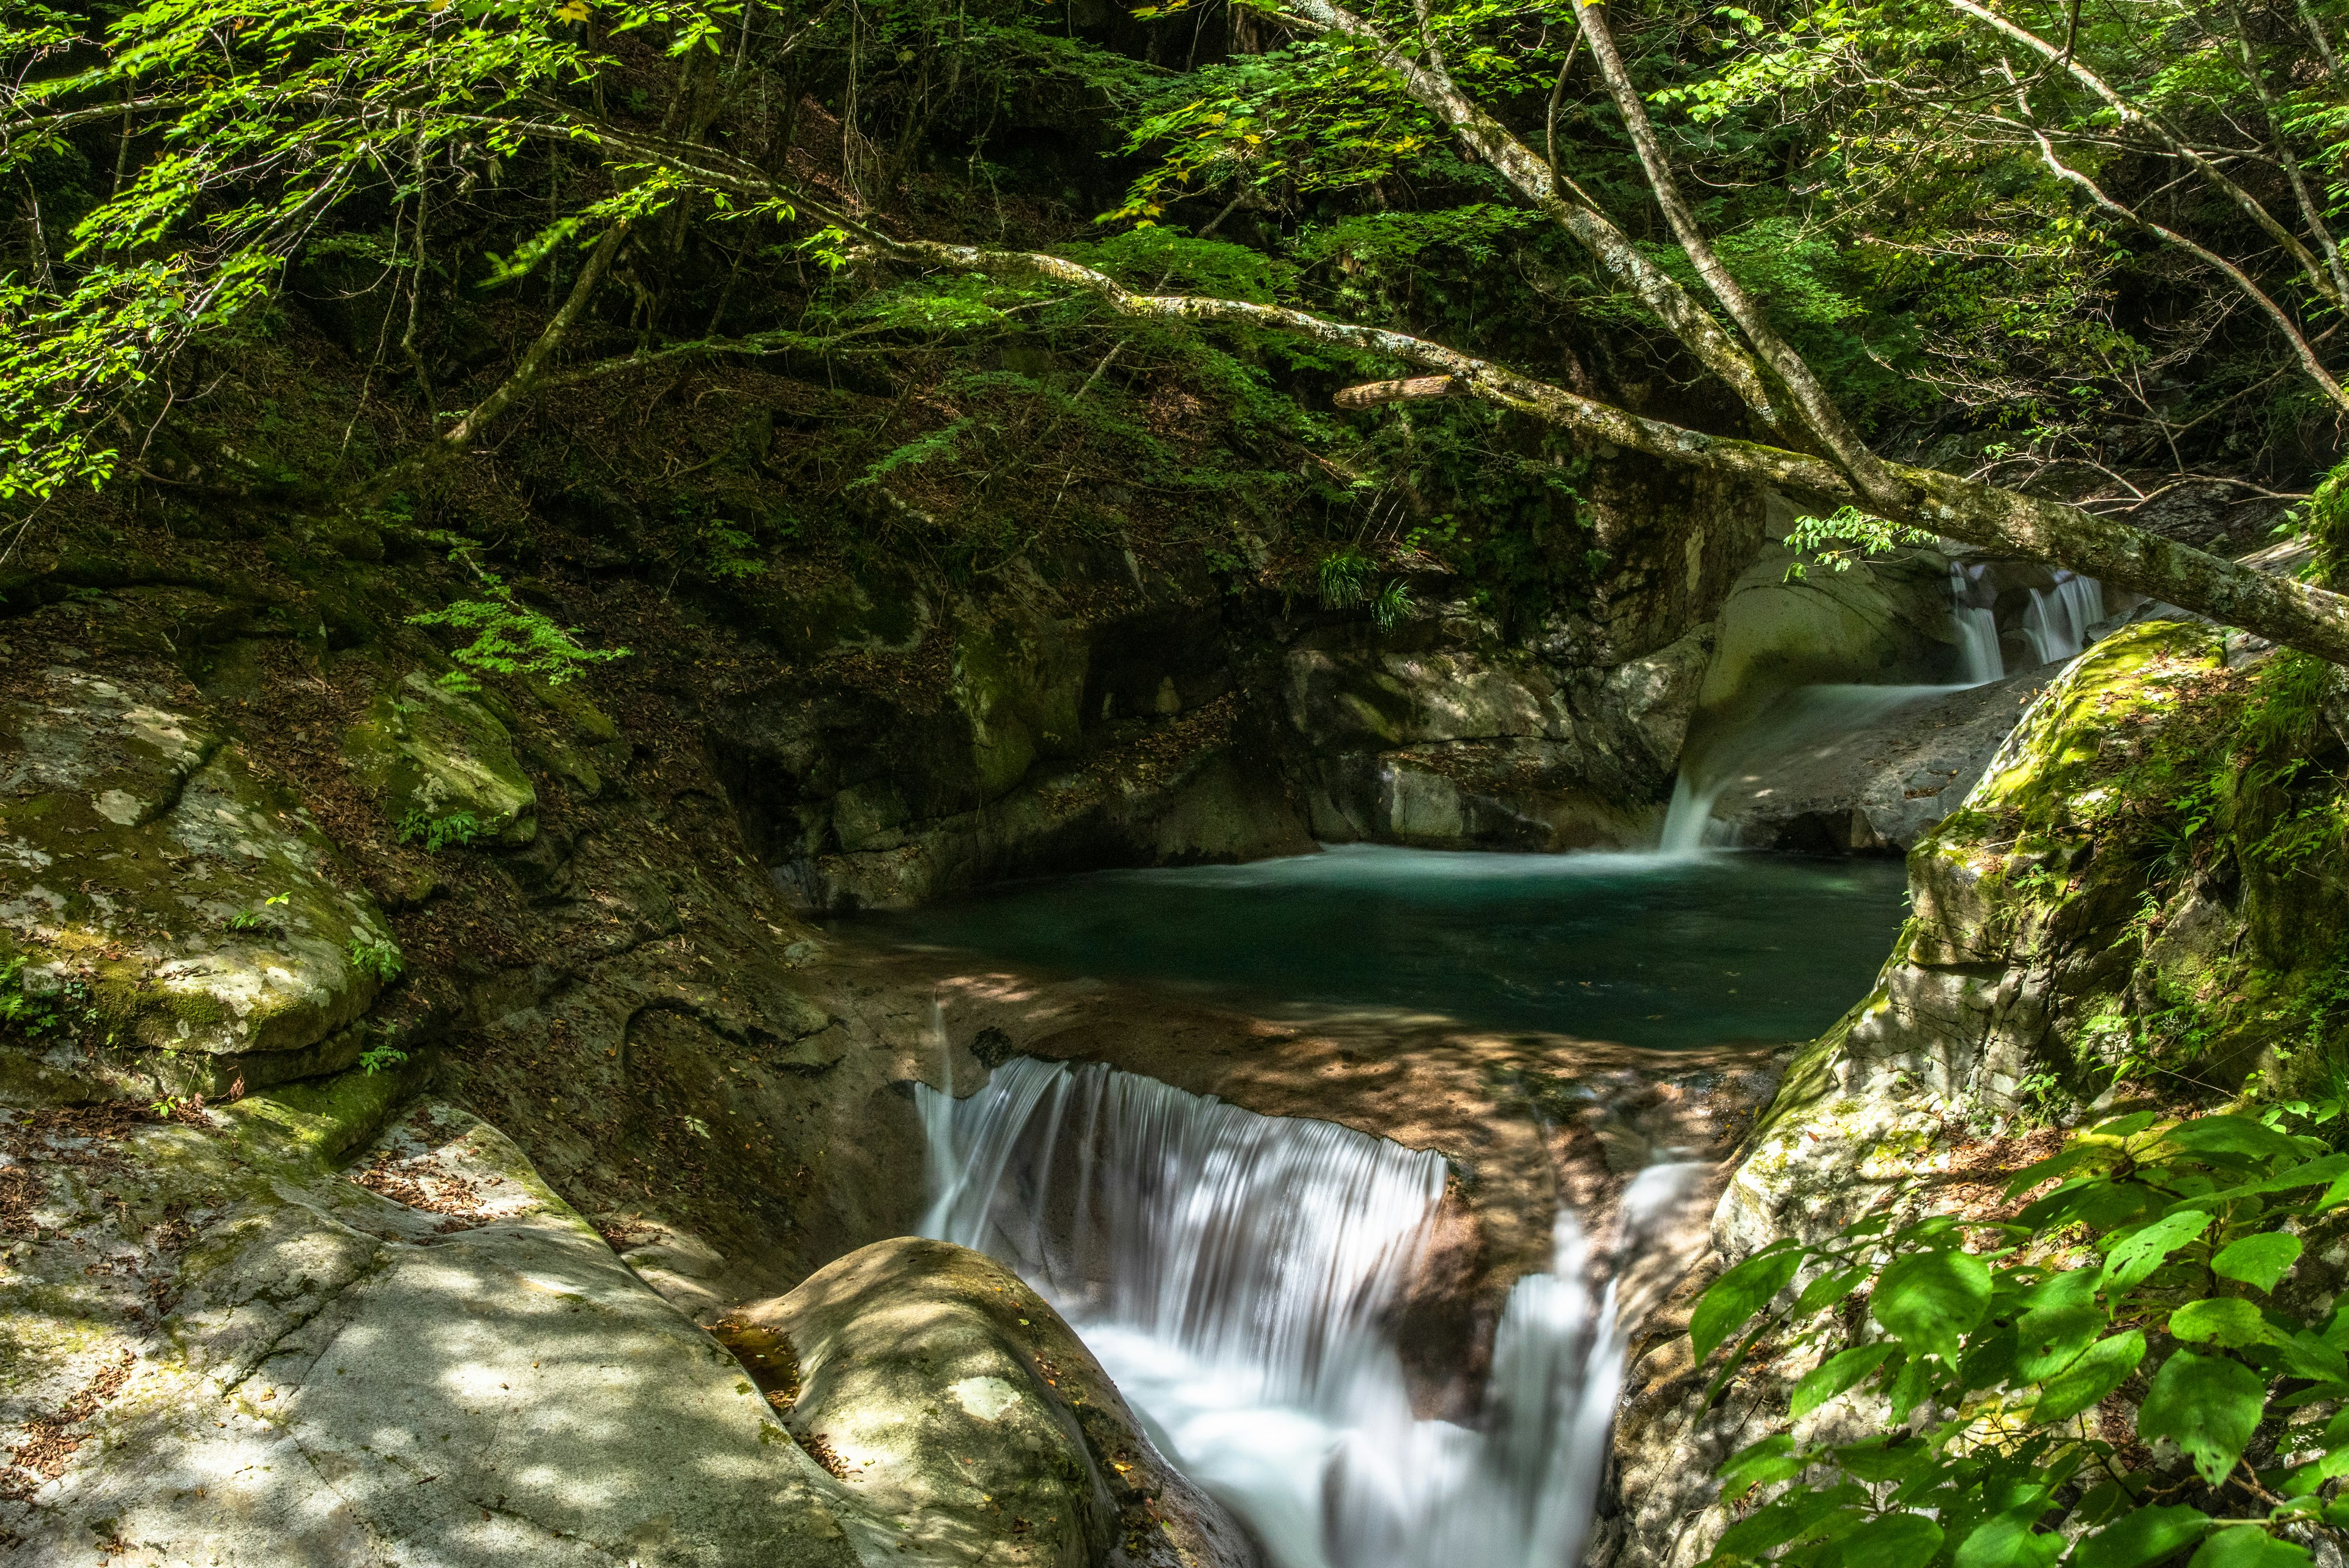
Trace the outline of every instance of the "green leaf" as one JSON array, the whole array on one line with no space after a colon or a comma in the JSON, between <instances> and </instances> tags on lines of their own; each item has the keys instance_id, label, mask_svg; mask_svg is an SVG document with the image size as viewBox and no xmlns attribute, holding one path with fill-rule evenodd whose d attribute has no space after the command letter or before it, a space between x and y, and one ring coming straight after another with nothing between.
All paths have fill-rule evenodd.
<instances>
[{"instance_id":1,"label":"green leaf","mask_svg":"<svg viewBox=\"0 0 2349 1568\"><path fill-rule=\"evenodd\" d=\"M2168 1322L2169 1333L2184 1344L2214 1344L2230 1348L2244 1348L2255 1345L2282 1345L2289 1337L2267 1323L2256 1306L2241 1298L2220 1298L2189 1303L2176 1310Z\"/></svg>"},{"instance_id":2,"label":"green leaf","mask_svg":"<svg viewBox=\"0 0 2349 1568\"><path fill-rule=\"evenodd\" d=\"M2151 1125L2156 1118L2153 1112L2137 1112L2111 1119L2090 1129L2086 1136L2101 1137L2121 1138L2143 1130Z\"/></svg>"},{"instance_id":3,"label":"green leaf","mask_svg":"<svg viewBox=\"0 0 2349 1568\"><path fill-rule=\"evenodd\" d=\"M1829 1357L1799 1381L1792 1397L1790 1417L1797 1419L1850 1388L1877 1369L1897 1347L1888 1342L1847 1350Z\"/></svg>"},{"instance_id":4,"label":"green leaf","mask_svg":"<svg viewBox=\"0 0 2349 1568\"><path fill-rule=\"evenodd\" d=\"M1903 1512L1885 1515L1867 1522L1838 1542L1832 1559L1843 1568L1913 1568L1929 1562L1939 1552L1944 1534L1940 1524L1919 1514Z\"/></svg>"},{"instance_id":5,"label":"green leaf","mask_svg":"<svg viewBox=\"0 0 2349 1568\"><path fill-rule=\"evenodd\" d=\"M1975 1527L1959 1546L1953 1556L1954 1568L2045 1568L2063 1552L2066 1539L2059 1533L2036 1532L2033 1527L2044 1503L2023 1510L1992 1515Z\"/></svg>"},{"instance_id":6,"label":"green leaf","mask_svg":"<svg viewBox=\"0 0 2349 1568\"><path fill-rule=\"evenodd\" d=\"M2132 1329L2095 1343L2056 1376L2045 1380L2033 1416L2040 1423L2064 1420L2100 1403L2131 1374L2145 1357L2146 1343L2142 1331Z\"/></svg>"},{"instance_id":7,"label":"green leaf","mask_svg":"<svg viewBox=\"0 0 2349 1568\"><path fill-rule=\"evenodd\" d=\"M1820 1491L1795 1490L1761 1509L1723 1533L1715 1554L1754 1558L1816 1530L1838 1511L1866 1502L1867 1495L1860 1487L1847 1483Z\"/></svg>"},{"instance_id":8,"label":"green leaf","mask_svg":"<svg viewBox=\"0 0 2349 1568\"><path fill-rule=\"evenodd\" d=\"M2017 1323L2019 1347L2015 1370L2017 1377L2024 1384L2042 1384L2068 1366L2107 1328L2108 1315L2101 1307L2092 1304L2051 1306L2026 1313Z\"/></svg>"},{"instance_id":9,"label":"green leaf","mask_svg":"<svg viewBox=\"0 0 2349 1568\"><path fill-rule=\"evenodd\" d=\"M2147 1443L2167 1437L2177 1442L2209 1486L2218 1486L2232 1469L2257 1426L2264 1404L2265 1382L2255 1372L2233 1360L2181 1350L2173 1354L2157 1373L2137 1419L2137 1431Z\"/></svg>"},{"instance_id":10,"label":"green leaf","mask_svg":"<svg viewBox=\"0 0 2349 1568\"><path fill-rule=\"evenodd\" d=\"M2277 1231L2244 1237L2220 1251L2211 1261L2212 1271L2221 1277L2246 1282L2264 1292L2272 1291L2277 1282L2301 1255L2303 1245L2299 1237Z\"/></svg>"},{"instance_id":11,"label":"green leaf","mask_svg":"<svg viewBox=\"0 0 2349 1568\"><path fill-rule=\"evenodd\" d=\"M2249 1117L2215 1114L2183 1123L2163 1135L2161 1147L2198 1154L2230 1154L2259 1158L2280 1158L2301 1153L2301 1146L2293 1139Z\"/></svg>"},{"instance_id":12,"label":"green leaf","mask_svg":"<svg viewBox=\"0 0 2349 1568\"><path fill-rule=\"evenodd\" d=\"M2133 1568L2168 1555L2199 1539L2209 1527L2209 1518L2198 1510L2182 1506L2159 1506L2136 1509L2079 1542L2072 1559L2075 1568Z\"/></svg>"},{"instance_id":13,"label":"green leaf","mask_svg":"<svg viewBox=\"0 0 2349 1568\"><path fill-rule=\"evenodd\" d=\"M2188 1568L2309 1568L2311 1554L2303 1548L2277 1539L2258 1526L2236 1526L2218 1531L2208 1537L2191 1559Z\"/></svg>"},{"instance_id":14,"label":"green leaf","mask_svg":"<svg viewBox=\"0 0 2349 1568\"><path fill-rule=\"evenodd\" d=\"M2049 1179L2063 1175L2090 1159L2100 1157L2112 1158L2114 1151L2086 1143L2075 1143L2057 1154L2023 1168L2011 1179L2006 1189L2006 1196L2011 1199Z\"/></svg>"},{"instance_id":15,"label":"green leaf","mask_svg":"<svg viewBox=\"0 0 2349 1568\"><path fill-rule=\"evenodd\" d=\"M2102 1272L2101 1283L2106 1290L2125 1289L2138 1283L2157 1270L2173 1251L2199 1237L2210 1222L2211 1215L2201 1210L2189 1210L2167 1215L2112 1243Z\"/></svg>"},{"instance_id":16,"label":"green leaf","mask_svg":"<svg viewBox=\"0 0 2349 1568\"><path fill-rule=\"evenodd\" d=\"M1871 1314L1916 1355L1933 1354L1954 1365L1959 1338L1981 1322L1992 1293L1989 1271L1979 1259L1957 1251L1910 1255L1898 1260L1884 1270L1870 1298Z\"/></svg>"},{"instance_id":17,"label":"green leaf","mask_svg":"<svg viewBox=\"0 0 2349 1568\"><path fill-rule=\"evenodd\" d=\"M1806 1467L1806 1459L1795 1452L1795 1439L1789 1435L1780 1434L1761 1440L1742 1450L1723 1465L1718 1473L1723 1485L1723 1501L1735 1502L1756 1487L1792 1478Z\"/></svg>"},{"instance_id":18,"label":"green leaf","mask_svg":"<svg viewBox=\"0 0 2349 1568\"><path fill-rule=\"evenodd\" d=\"M1692 1315L1690 1332L1698 1363L1703 1362L1714 1349L1762 1309L1791 1281L1802 1260L1799 1250L1791 1248L1757 1254L1725 1272L1704 1292Z\"/></svg>"},{"instance_id":19,"label":"green leaf","mask_svg":"<svg viewBox=\"0 0 2349 1568\"><path fill-rule=\"evenodd\" d=\"M1800 1322L1848 1295L1869 1278L1871 1271L1858 1266L1822 1275L1806 1285L1798 1297L1790 1315L1794 1321Z\"/></svg>"}]
</instances>

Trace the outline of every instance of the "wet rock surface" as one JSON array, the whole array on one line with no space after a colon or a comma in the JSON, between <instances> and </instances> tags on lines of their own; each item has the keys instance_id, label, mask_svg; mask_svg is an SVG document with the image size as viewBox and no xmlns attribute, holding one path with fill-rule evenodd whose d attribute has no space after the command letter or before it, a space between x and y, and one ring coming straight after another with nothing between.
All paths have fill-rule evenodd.
<instances>
[{"instance_id":1,"label":"wet rock surface","mask_svg":"<svg viewBox=\"0 0 2349 1568\"><path fill-rule=\"evenodd\" d=\"M1739 846L1808 853L1905 852L1965 798L2033 700L2061 670L2049 667L1984 685L1925 696L1857 727L1826 726L1733 771L1713 814Z\"/></svg>"}]
</instances>

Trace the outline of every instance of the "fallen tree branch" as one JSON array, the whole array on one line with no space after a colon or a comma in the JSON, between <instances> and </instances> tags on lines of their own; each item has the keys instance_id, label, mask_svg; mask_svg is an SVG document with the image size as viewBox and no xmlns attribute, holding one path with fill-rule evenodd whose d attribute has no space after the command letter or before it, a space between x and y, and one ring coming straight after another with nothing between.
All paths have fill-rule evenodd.
<instances>
[{"instance_id":1,"label":"fallen tree branch","mask_svg":"<svg viewBox=\"0 0 2349 1568\"><path fill-rule=\"evenodd\" d=\"M1391 402L1466 397L1472 395L1465 384L1449 374L1427 377L1376 381L1341 389L1332 396L1332 404L1342 410L1360 410Z\"/></svg>"}]
</instances>

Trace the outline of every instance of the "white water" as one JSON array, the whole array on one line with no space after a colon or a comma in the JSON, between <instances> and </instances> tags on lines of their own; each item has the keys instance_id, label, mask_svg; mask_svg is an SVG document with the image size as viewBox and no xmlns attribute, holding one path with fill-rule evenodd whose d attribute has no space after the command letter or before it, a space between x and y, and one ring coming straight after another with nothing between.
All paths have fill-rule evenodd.
<instances>
[{"instance_id":1,"label":"white water","mask_svg":"<svg viewBox=\"0 0 2349 1568\"><path fill-rule=\"evenodd\" d=\"M2032 590L2021 628L2040 664L2073 659L2085 650L2088 628L2106 617L2103 587L2097 580L2058 570L2052 588Z\"/></svg>"},{"instance_id":2,"label":"white water","mask_svg":"<svg viewBox=\"0 0 2349 1568\"><path fill-rule=\"evenodd\" d=\"M2005 670L1991 591L1978 586L1985 568L1952 562L1950 568L1952 617L1959 635L1961 683L1976 686L2004 678Z\"/></svg>"},{"instance_id":3,"label":"white water","mask_svg":"<svg viewBox=\"0 0 2349 1568\"><path fill-rule=\"evenodd\" d=\"M1733 786L1756 786L1767 773L1809 755L1824 760L1854 732L1907 705L1964 689L1961 686L1819 684L1785 691L1736 729L1716 736L1693 755L1684 755L1662 831L1660 849L1666 853L1690 854L1727 840L1728 825L1713 821L1713 812Z\"/></svg>"},{"instance_id":4,"label":"white water","mask_svg":"<svg viewBox=\"0 0 2349 1568\"><path fill-rule=\"evenodd\" d=\"M1558 1216L1552 1272L1519 1280L1499 1324L1485 1417L1477 1428L1413 1417L1400 1357L1384 1324L1427 1240L1446 1177L1442 1158L1324 1122L1265 1116L1111 1068L1011 1059L967 1101L919 1086L934 1200L924 1232L986 1251L1011 1264L1064 1313L1183 1471L1238 1513L1264 1543L1275 1568L1557 1568L1574 1560L1588 1521L1621 1370L1611 1285L1592 1286L1591 1258L1571 1214ZM1646 1245L1693 1168L1673 1164L1641 1173L1623 1198L1612 1258Z\"/></svg>"}]
</instances>

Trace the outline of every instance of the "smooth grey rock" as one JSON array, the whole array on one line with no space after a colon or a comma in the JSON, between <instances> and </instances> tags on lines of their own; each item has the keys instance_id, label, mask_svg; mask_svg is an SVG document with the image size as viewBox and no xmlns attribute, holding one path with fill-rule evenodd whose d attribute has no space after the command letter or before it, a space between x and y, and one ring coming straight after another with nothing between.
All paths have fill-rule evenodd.
<instances>
[{"instance_id":1,"label":"smooth grey rock","mask_svg":"<svg viewBox=\"0 0 2349 1568\"><path fill-rule=\"evenodd\" d=\"M786 1336L797 1355L798 1394L785 1418L802 1439L826 1451L863 1515L895 1521L890 1562L1075 1567L1112 1563L1190 1568L1255 1568L1256 1551L1221 1508L1179 1476L1159 1455L1105 1374L1055 1312L1009 1270L984 1255L941 1241L903 1238L874 1243L824 1268L787 1295L741 1310L732 1321Z\"/></svg>"}]
</instances>

